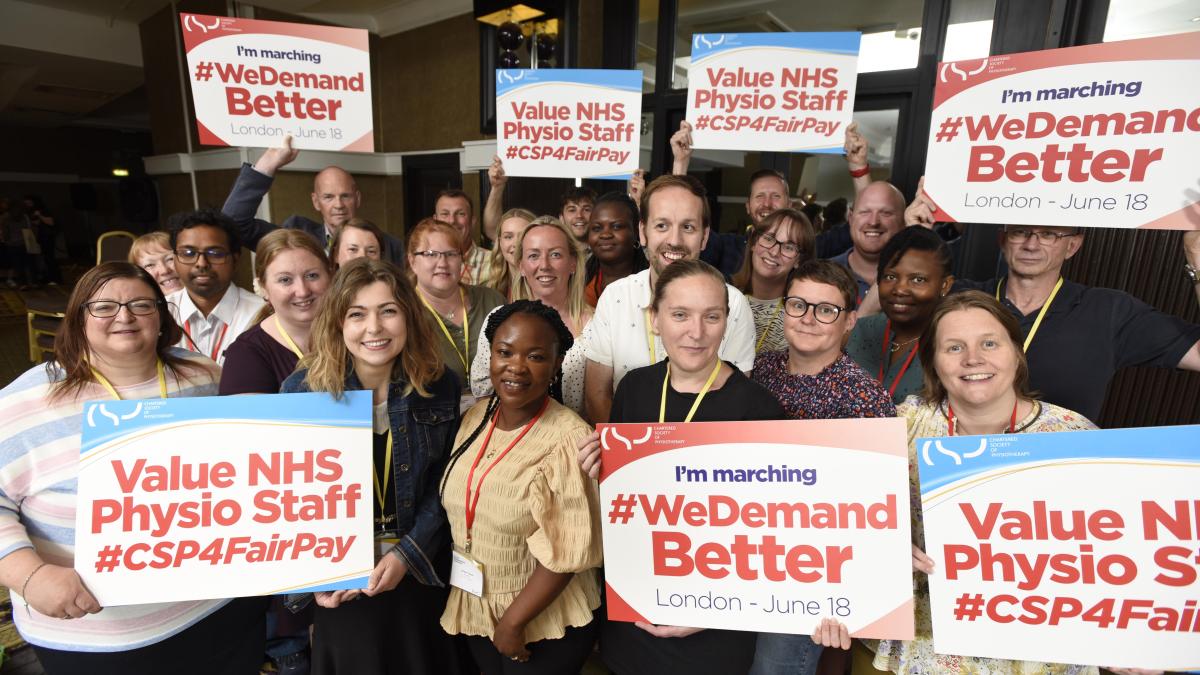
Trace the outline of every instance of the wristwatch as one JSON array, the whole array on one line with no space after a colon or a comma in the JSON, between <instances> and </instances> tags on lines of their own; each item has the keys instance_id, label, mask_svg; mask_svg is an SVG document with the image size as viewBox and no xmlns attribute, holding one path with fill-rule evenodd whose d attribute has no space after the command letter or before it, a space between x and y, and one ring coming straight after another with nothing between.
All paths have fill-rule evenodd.
<instances>
[{"instance_id":1,"label":"wristwatch","mask_svg":"<svg viewBox=\"0 0 1200 675\"><path fill-rule=\"evenodd\" d=\"M1184 272L1188 279L1194 284L1200 284L1200 270L1198 270L1189 263L1185 262L1184 265Z\"/></svg>"}]
</instances>

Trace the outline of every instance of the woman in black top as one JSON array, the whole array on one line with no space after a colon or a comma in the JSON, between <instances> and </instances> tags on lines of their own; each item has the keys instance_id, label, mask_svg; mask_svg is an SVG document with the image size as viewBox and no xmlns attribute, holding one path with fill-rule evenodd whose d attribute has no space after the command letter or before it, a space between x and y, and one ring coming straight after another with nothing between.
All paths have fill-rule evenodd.
<instances>
[{"instance_id":1,"label":"woman in black top","mask_svg":"<svg viewBox=\"0 0 1200 675\"><path fill-rule=\"evenodd\" d=\"M610 419L611 423L768 420L785 419L785 414L775 397L732 365L718 359L718 349L725 332L728 314L727 290L721 273L704 262L684 260L670 264L656 282L650 310L652 327L662 338L668 360L632 371L622 379L615 394ZM618 675L660 675L669 671L693 674L731 675L748 672L753 659L757 633L606 621L601 630L601 655L607 666ZM598 475L600 456L598 436L593 434L581 449L579 458L584 469L592 476Z\"/></svg>"}]
</instances>

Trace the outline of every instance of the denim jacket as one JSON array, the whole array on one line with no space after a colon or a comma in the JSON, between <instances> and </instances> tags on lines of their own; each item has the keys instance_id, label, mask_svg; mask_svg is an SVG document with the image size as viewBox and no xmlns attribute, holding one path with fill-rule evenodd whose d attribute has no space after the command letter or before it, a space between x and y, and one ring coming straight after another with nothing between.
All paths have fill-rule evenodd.
<instances>
[{"instance_id":1,"label":"denim jacket","mask_svg":"<svg viewBox=\"0 0 1200 675\"><path fill-rule=\"evenodd\" d=\"M408 571L419 583L441 587L446 586L435 570L433 560L449 545L450 534L438 493L438 487L454 442L460 420L459 407L460 386L454 373L447 369L440 378L429 385L430 397L422 397L414 391L404 395L405 382L391 382L388 394L388 411L393 437L392 485L395 491L396 531L401 534L399 543L390 551L407 562ZM284 381L280 393L311 392L306 379L307 369L300 369ZM364 388L351 367L344 382L346 390L360 390Z\"/></svg>"}]
</instances>

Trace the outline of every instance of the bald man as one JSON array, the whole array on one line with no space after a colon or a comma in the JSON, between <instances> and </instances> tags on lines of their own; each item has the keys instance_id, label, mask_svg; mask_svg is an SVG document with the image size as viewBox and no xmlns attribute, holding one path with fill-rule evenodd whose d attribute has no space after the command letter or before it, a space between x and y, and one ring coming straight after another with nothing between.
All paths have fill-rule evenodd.
<instances>
[{"instance_id":1,"label":"bald man","mask_svg":"<svg viewBox=\"0 0 1200 675\"><path fill-rule=\"evenodd\" d=\"M234 220L246 247L254 250L262 237L279 227L305 231L321 242L328 253L331 239L345 223L354 218L361 203L361 196L353 176L340 167L332 166L323 169L316 175L311 196L313 208L321 215L321 223L300 215L291 215L279 225L257 219L255 215L263 198L270 189L276 172L296 159L300 151L292 148L290 135L281 147L268 149L254 165L243 164L241 171L222 209L225 214ZM397 238L385 233L382 243L382 258L403 267L405 262L402 242Z\"/></svg>"},{"instance_id":2,"label":"bald man","mask_svg":"<svg viewBox=\"0 0 1200 675\"><path fill-rule=\"evenodd\" d=\"M848 251L830 260L850 270L859 287L859 302L876 282L876 271L880 252L891 238L905 227L904 215L906 203L902 193L892 184L881 180L870 184L857 195L849 220L850 235L852 246Z\"/></svg>"}]
</instances>

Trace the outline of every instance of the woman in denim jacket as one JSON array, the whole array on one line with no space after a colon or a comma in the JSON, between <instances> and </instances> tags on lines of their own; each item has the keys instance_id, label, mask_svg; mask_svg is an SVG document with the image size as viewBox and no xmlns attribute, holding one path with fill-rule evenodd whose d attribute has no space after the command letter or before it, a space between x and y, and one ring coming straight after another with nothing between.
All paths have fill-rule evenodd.
<instances>
[{"instance_id":1,"label":"woman in denim jacket","mask_svg":"<svg viewBox=\"0 0 1200 675\"><path fill-rule=\"evenodd\" d=\"M438 484L459 423L459 386L454 375L443 367L436 344L412 287L398 268L387 262L363 258L342 266L324 297L321 310L312 327L310 352L282 386L282 393L325 391L339 398L344 391L364 389L374 392L374 524L380 554L366 589L317 592L312 656L313 673L454 673L460 669L454 645L437 624L447 596L445 580L450 539L438 496Z\"/></svg>"}]
</instances>

